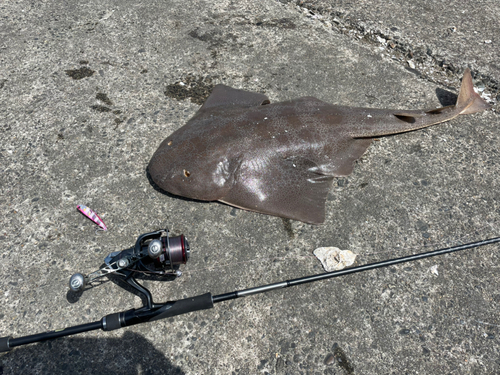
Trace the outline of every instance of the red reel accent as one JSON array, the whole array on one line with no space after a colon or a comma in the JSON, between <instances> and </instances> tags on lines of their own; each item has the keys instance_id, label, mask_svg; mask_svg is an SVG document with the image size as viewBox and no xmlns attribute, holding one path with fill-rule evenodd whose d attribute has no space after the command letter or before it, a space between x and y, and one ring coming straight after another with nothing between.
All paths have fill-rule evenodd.
<instances>
[{"instance_id":1,"label":"red reel accent","mask_svg":"<svg viewBox=\"0 0 500 375\"><path fill-rule=\"evenodd\" d=\"M166 251L169 251L171 264L174 265L185 264L189 258L189 245L184 235L182 235L175 237L170 237L169 242L170 248Z\"/></svg>"}]
</instances>

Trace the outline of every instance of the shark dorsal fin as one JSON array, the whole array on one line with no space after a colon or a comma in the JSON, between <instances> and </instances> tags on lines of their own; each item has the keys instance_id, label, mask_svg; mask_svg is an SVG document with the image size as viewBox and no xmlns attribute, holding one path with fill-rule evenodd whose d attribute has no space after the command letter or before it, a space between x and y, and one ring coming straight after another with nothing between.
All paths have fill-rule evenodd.
<instances>
[{"instance_id":1,"label":"shark dorsal fin","mask_svg":"<svg viewBox=\"0 0 500 375\"><path fill-rule=\"evenodd\" d=\"M491 107L491 106L480 97L480 95L475 92L470 71L468 67L464 73L460 90L456 105L457 109L461 109L460 114L469 114L482 111Z\"/></svg>"}]
</instances>

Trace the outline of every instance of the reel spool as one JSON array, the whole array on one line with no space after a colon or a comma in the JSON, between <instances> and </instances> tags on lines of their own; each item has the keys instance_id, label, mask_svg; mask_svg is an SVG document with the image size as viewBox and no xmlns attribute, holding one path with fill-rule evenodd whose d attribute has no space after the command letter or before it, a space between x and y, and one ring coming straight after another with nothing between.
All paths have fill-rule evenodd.
<instances>
[{"instance_id":1,"label":"reel spool","mask_svg":"<svg viewBox=\"0 0 500 375\"><path fill-rule=\"evenodd\" d=\"M186 263L190 255L190 248L187 240L184 235L173 237L169 237L169 233L168 229L158 231L147 233L139 236L134 247L132 248L108 254L104 261L104 266L98 270L86 275L79 273L72 275L69 282L70 289L74 292L82 291L92 282L107 275L114 274L125 278L128 282L134 272L178 277L182 274L178 266Z\"/></svg>"},{"instance_id":2,"label":"reel spool","mask_svg":"<svg viewBox=\"0 0 500 375\"><path fill-rule=\"evenodd\" d=\"M168 231L166 236L151 240L147 246L147 253L149 258L141 259L141 264L143 267L143 272L148 272L164 274L174 272L174 267L186 263L190 255L190 250L189 245L184 235L182 235L175 237L168 237ZM175 274L181 271L175 270ZM149 261L150 259L154 262Z\"/></svg>"}]
</instances>

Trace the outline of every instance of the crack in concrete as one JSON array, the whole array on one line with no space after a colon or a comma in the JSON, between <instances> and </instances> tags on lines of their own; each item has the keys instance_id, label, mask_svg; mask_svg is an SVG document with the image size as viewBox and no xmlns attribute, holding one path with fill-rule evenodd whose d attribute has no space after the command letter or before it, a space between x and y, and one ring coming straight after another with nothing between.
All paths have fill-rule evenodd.
<instances>
[{"instance_id":1,"label":"crack in concrete","mask_svg":"<svg viewBox=\"0 0 500 375\"><path fill-rule=\"evenodd\" d=\"M352 38L363 44L378 47L385 53L387 57L402 65L409 71L430 82L444 86L455 91L460 85L460 79L464 70L468 67L472 69L475 85L484 99L494 104L500 101L500 82L489 75L479 71L470 64L463 61L457 61L445 56L435 53L430 45L416 44L408 41L401 37L398 27L374 27L360 20L354 19L342 11L329 9L316 5L312 0L294 0L298 10L307 17L316 20L329 29ZM454 32L452 26L447 32ZM283 2L292 2L284 0Z\"/></svg>"}]
</instances>

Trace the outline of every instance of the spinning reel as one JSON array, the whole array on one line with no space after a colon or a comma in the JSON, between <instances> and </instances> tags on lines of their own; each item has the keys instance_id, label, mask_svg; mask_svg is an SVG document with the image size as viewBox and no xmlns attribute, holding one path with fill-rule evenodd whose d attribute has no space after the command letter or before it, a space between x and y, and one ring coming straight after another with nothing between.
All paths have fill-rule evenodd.
<instances>
[{"instance_id":1,"label":"spinning reel","mask_svg":"<svg viewBox=\"0 0 500 375\"><path fill-rule=\"evenodd\" d=\"M134 273L140 273L150 275L170 276L174 278L182 275L182 272L178 269L180 264L185 264L189 258L190 254L190 250L188 242L184 235L170 238L168 229L156 231L144 234L138 237L134 247L120 251L110 253L104 260L104 265L98 270L86 275L80 273L76 273L71 276L69 284L70 288L73 292L81 292L94 281L105 276L117 276L121 278L142 295L145 297L147 302L145 307L150 308L154 306L150 292L136 281L134 277Z\"/></svg>"},{"instance_id":2,"label":"spinning reel","mask_svg":"<svg viewBox=\"0 0 500 375\"><path fill-rule=\"evenodd\" d=\"M95 280L107 275L116 275L121 277L131 286L142 294L147 300L143 307L110 314L97 321L57 330L16 338L10 336L0 337L0 352L6 352L17 346L67 336L99 329L110 331L137 324L159 320L191 312L213 308L214 304L238 298L341 276L423 259L486 245L500 242L500 237L404 257L368 264L346 269L298 278L231 292L213 296L209 293L174 301L157 304L153 303L151 293L136 281L133 276L135 272L177 277L181 275L178 266L187 262L190 252L188 243L183 235L169 238L167 229L140 235L134 247L120 252L113 252L106 257L104 267L86 276L78 273L73 275L70 280L70 289L76 292L81 291Z\"/></svg>"}]
</instances>

